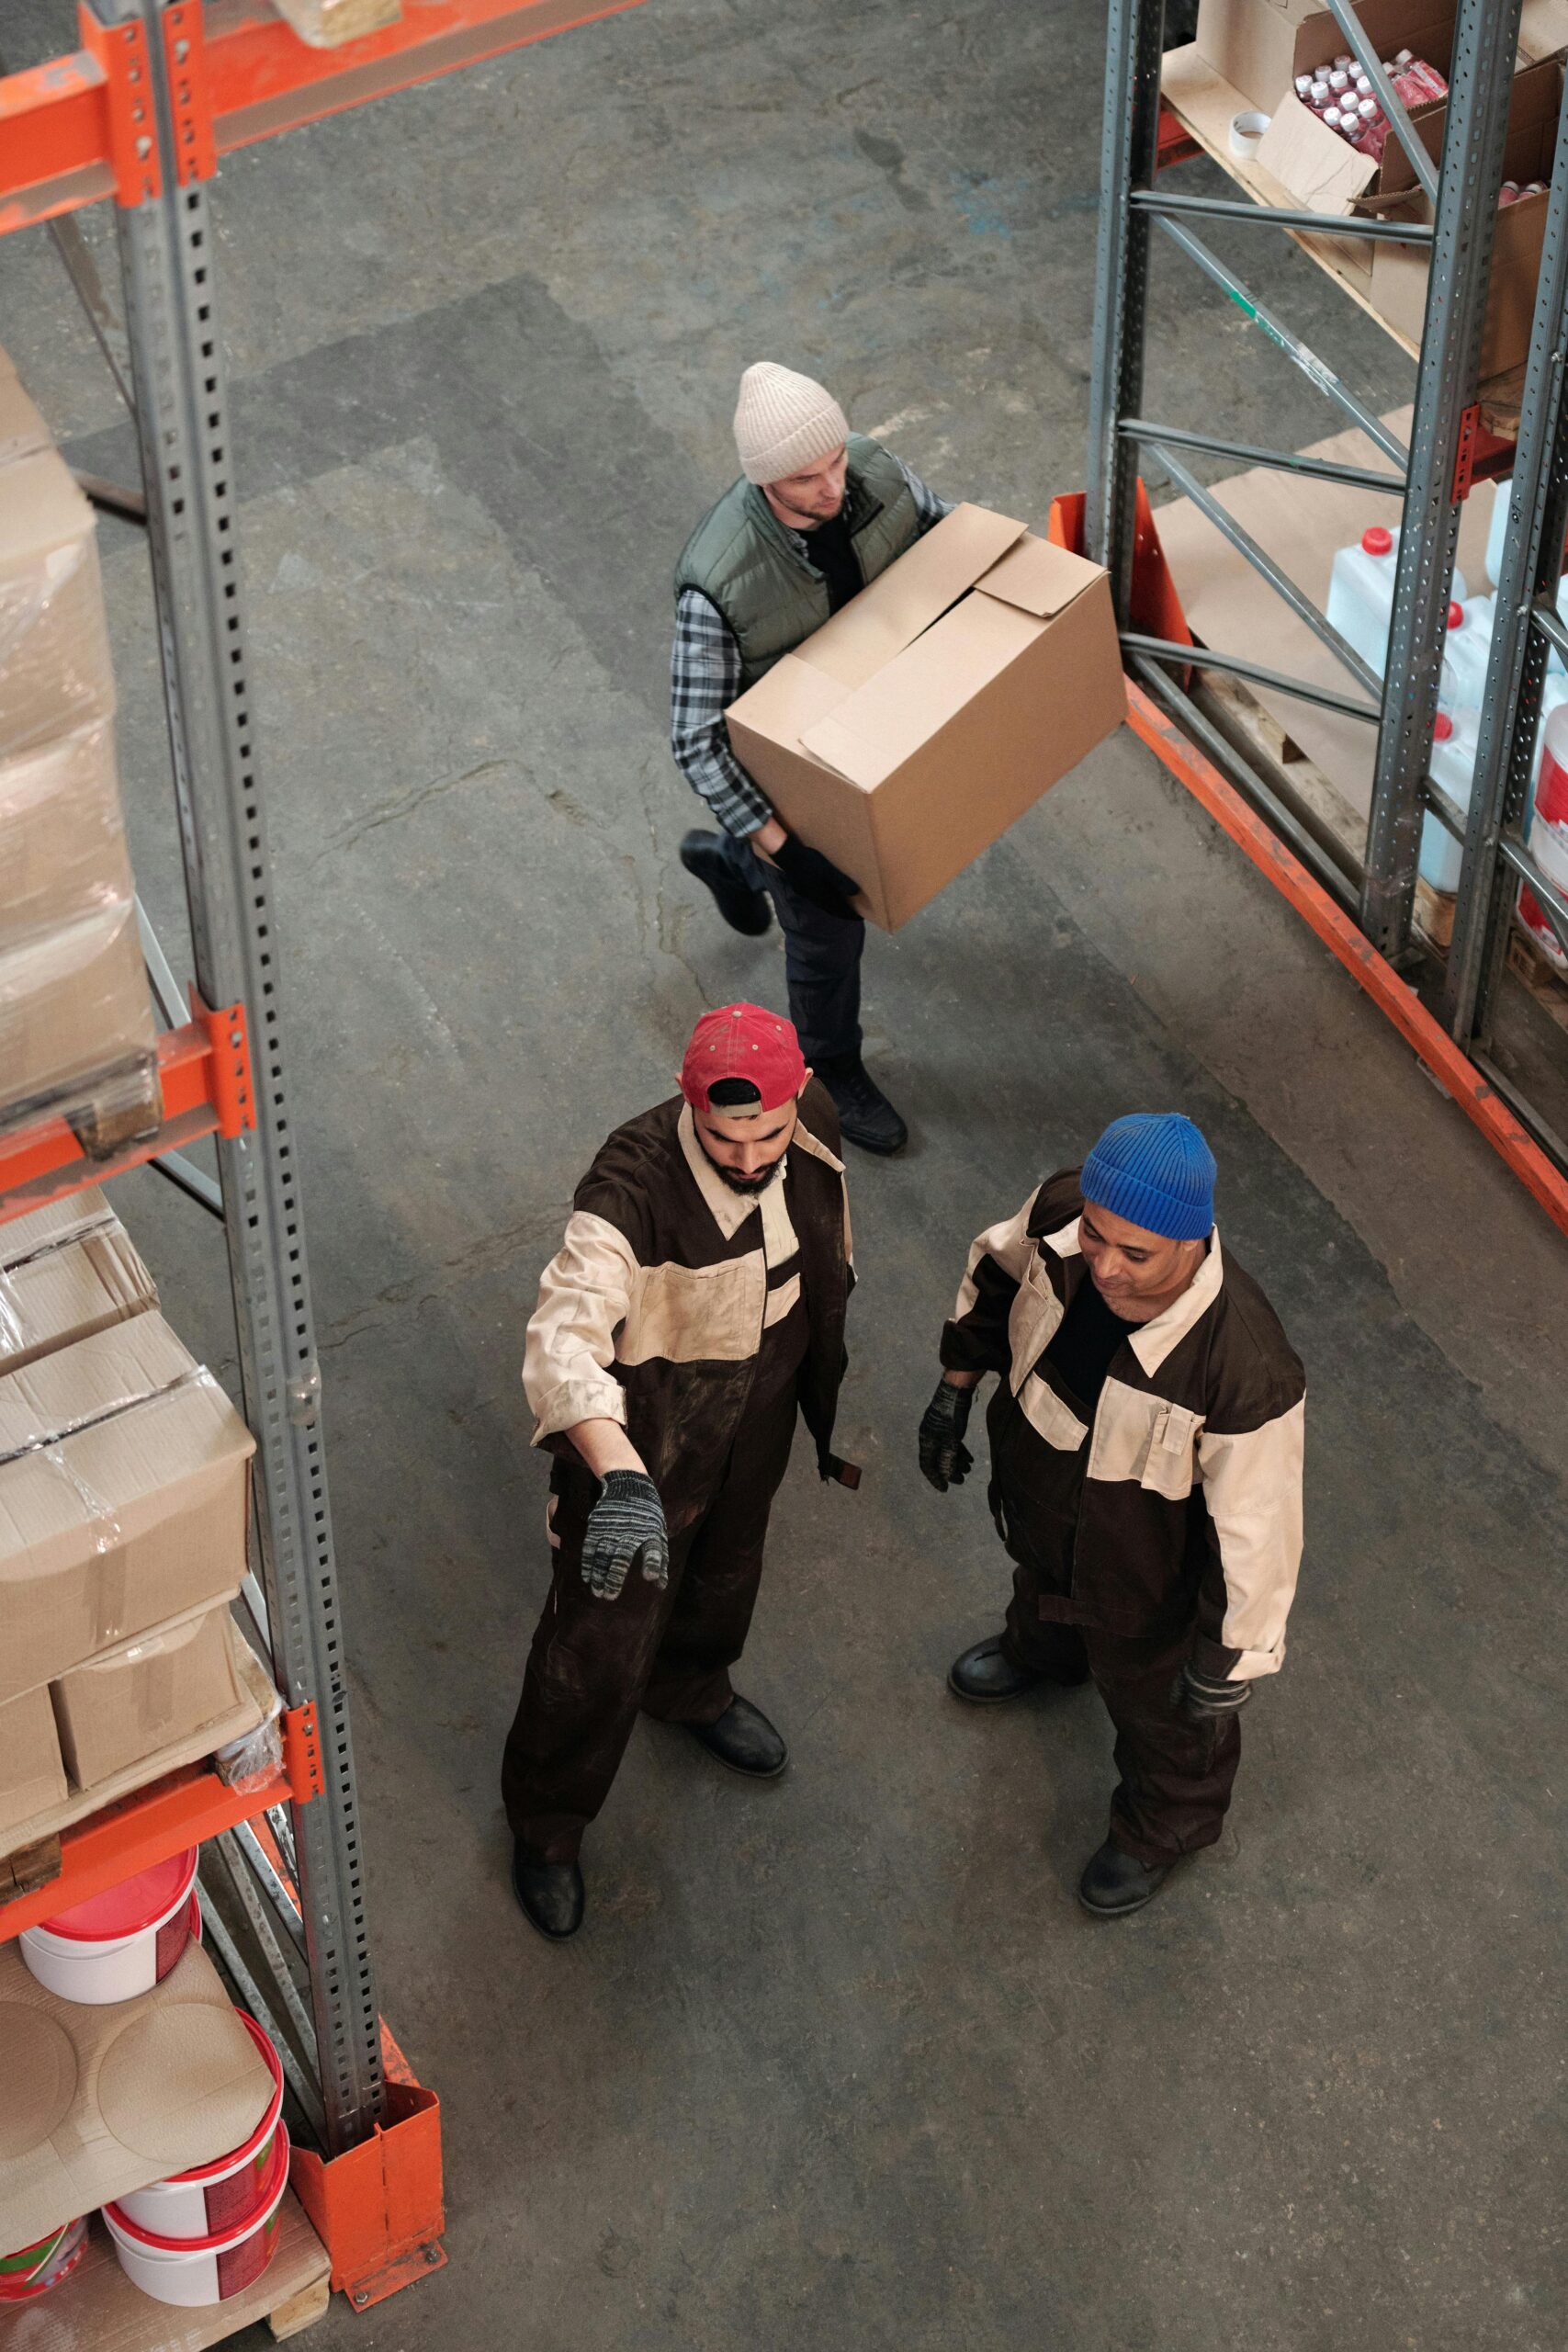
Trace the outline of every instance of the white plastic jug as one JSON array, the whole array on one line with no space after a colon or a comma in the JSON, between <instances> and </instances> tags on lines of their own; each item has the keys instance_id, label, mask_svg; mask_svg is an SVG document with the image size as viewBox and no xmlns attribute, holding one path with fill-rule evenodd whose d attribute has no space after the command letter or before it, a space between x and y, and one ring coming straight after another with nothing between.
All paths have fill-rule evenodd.
<instances>
[{"instance_id":1,"label":"white plastic jug","mask_svg":"<svg viewBox=\"0 0 1568 2352\"><path fill-rule=\"evenodd\" d=\"M1479 710L1483 702L1495 608L1495 594L1450 603L1448 633L1443 657L1445 670L1452 674L1452 707Z\"/></svg>"},{"instance_id":2,"label":"white plastic jug","mask_svg":"<svg viewBox=\"0 0 1568 2352\"><path fill-rule=\"evenodd\" d=\"M1472 791L1480 714L1475 708L1462 707L1451 712L1440 709L1436 718L1429 772L1434 782L1462 809L1468 810ZM1419 855L1419 875L1436 890L1453 893L1458 888L1462 855L1461 845L1429 809L1424 814Z\"/></svg>"},{"instance_id":3,"label":"white plastic jug","mask_svg":"<svg viewBox=\"0 0 1568 2352\"><path fill-rule=\"evenodd\" d=\"M1327 620L1380 678L1385 673L1394 591L1399 530L1373 525L1352 546L1339 549L1334 557L1326 608ZM1464 580L1456 568L1451 593L1461 602L1466 594Z\"/></svg>"},{"instance_id":4,"label":"white plastic jug","mask_svg":"<svg viewBox=\"0 0 1568 2352\"><path fill-rule=\"evenodd\" d=\"M1495 497L1488 536L1485 559L1487 574L1494 588L1499 583L1511 492L1511 476L1498 481L1495 486Z\"/></svg>"}]
</instances>

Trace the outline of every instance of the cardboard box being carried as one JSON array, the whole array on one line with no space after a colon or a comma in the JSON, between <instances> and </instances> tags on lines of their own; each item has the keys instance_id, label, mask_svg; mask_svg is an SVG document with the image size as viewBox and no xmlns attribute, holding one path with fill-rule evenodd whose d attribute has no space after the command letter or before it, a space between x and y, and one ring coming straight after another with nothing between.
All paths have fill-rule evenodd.
<instances>
[{"instance_id":1,"label":"cardboard box being carried","mask_svg":"<svg viewBox=\"0 0 1568 2352\"><path fill-rule=\"evenodd\" d=\"M33 1361L158 1305L152 1276L102 1193L91 1190L0 1227L0 1374L17 1371Z\"/></svg>"},{"instance_id":2,"label":"cardboard box being carried","mask_svg":"<svg viewBox=\"0 0 1568 2352\"><path fill-rule=\"evenodd\" d=\"M193 1611L99 1654L52 1684L53 1709L61 1752L75 1787L86 1792L199 1727L228 1716L240 1698L231 1657L228 1603Z\"/></svg>"},{"instance_id":3,"label":"cardboard box being carried","mask_svg":"<svg viewBox=\"0 0 1568 2352\"><path fill-rule=\"evenodd\" d=\"M45 1686L0 1705L0 1835L65 1800L67 1789L49 1690Z\"/></svg>"},{"instance_id":4,"label":"cardboard box being carried","mask_svg":"<svg viewBox=\"0 0 1568 2352\"><path fill-rule=\"evenodd\" d=\"M1324 65L1348 50L1342 32L1321 0L1201 0L1195 45L1204 61L1252 107L1272 113L1293 87L1294 76ZM1393 58L1404 47L1448 74L1451 60L1455 7L1450 0L1361 0L1355 12L1383 61ZM1518 40L1521 64L1557 55L1568 43L1568 0L1525 0Z\"/></svg>"},{"instance_id":5,"label":"cardboard box being carried","mask_svg":"<svg viewBox=\"0 0 1568 2352\"><path fill-rule=\"evenodd\" d=\"M0 1702L64 1674L95 1654L202 1604L233 1598L245 1574L249 1468L254 1440L210 1374L198 1367L158 1313L148 1310L0 1379Z\"/></svg>"},{"instance_id":6,"label":"cardboard box being carried","mask_svg":"<svg viewBox=\"0 0 1568 2352\"><path fill-rule=\"evenodd\" d=\"M1348 217L1359 212L1428 223L1434 216L1401 143L1391 134L1381 163L1348 145L1292 95L1281 100L1258 150L1258 164L1299 201L1315 211ZM1495 377L1520 364L1528 355L1549 198L1543 193L1521 198L1496 214L1480 365L1483 377ZM1357 279L1377 313L1416 344L1423 334L1431 249L1381 242L1314 240L1325 245L1338 269ZM1562 80L1562 66L1555 61L1530 65L1514 77L1503 175L1523 185L1551 176ZM1440 158L1448 112L1446 100L1411 110L1413 126L1435 164Z\"/></svg>"},{"instance_id":7,"label":"cardboard box being carried","mask_svg":"<svg viewBox=\"0 0 1568 2352\"><path fill-rule=\"evenodd\" d=\"M1107 577L1098 566L1031 535L1019 521L961 504L729 707L726 717L735 753L772 799L784 824L860 883L860 911L886 930L897 930L1125 718L1125 692Z\"/></svg>"}]
</instances>

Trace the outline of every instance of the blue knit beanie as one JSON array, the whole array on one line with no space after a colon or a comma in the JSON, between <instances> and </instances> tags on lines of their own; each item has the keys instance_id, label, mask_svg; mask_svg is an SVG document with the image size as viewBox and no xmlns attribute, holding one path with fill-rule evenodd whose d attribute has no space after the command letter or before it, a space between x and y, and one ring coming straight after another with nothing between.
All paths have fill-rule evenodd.
<instances>
[{"instance_id":1,"label":"blue knit beanie","mask_svg":"<svg viewBox=\"0 0 1568 2352\"><path fill-rule=\"evenodd\" d=\"M1138 1113L1114 1119L1099 1137L1082 1169L1079 1184L1085 1199L1145 1229L1174 1240L1207 1238L1213 1224L1214 1159L1201 1131L1183 1114Z\"/></svg>"}]
</instances>

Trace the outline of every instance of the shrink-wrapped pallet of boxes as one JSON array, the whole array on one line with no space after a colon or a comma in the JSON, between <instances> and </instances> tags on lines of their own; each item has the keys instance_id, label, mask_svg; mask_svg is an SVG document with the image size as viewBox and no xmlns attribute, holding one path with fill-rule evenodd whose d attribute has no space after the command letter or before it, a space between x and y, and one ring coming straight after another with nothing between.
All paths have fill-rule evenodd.
<instances>
[{"instance_id":1,"label":"shrink-wrapped pallet of boxes","mask_svg":"<svg viewBox=\"0 0 1568 2352\"><path fill-rule=\"evenodd\" d=\"M157 1125L158 1098L152 1012L141 955L119 797L113 732L115 700L92 512L5 356L0 353L0 1132L50 1114L72 1117L89 1151L100 1152Z\"/></svg>"}]
</instances>

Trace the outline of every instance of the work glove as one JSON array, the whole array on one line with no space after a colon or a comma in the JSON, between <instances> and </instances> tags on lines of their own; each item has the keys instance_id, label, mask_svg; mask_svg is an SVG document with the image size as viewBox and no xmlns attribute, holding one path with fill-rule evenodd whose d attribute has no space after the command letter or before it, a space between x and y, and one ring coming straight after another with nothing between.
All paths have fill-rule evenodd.
<instances>
[{"instance_id":1,"label":"work glove","mask_svg":"<svg viewBox=\"0 0 1568 2352\"><path fill-rule=\"evenodd\" d=\"M582 1550L581 1575L593 1598L613 1600L619 1596L632 1564L640 1557L644 1579L666 1588L669 1580L669 1544L663 1510L655 1483L643 1473L615 1469L604 1476L598 1498L589 1515Z\"/></svg>"},{"instance_id":2,"label":"work glove","mask_svg":"<svg viewBox=\"0 0 1568 2352\"><path fill-rule=\"evenodd\" d=\"M851 901L860 889L857 882L833 865L829 860L792 835L787 835L783 844L770 854L773 864L798 894L829 915L847 922L862 920Z\"/></svg>"},{"instance_id":3,"label":"work glove","mask_svg":"<svg viewBox=\"0 0 1568 2352\"><path fill-rule=\"evenodd\" d=\"M919 1425L919 1462L921 1474L940 1493L962 1484L973 1466L973 1457L963 1441L973 1402L974 1385L958 1386L943 1379L939 1385Z\"/></svg>"},{"instance_id":4,"label":"work glove","mask_svg":"<svg viewBox=\"0 0 1568 2352\"><path fill-rule=\"evenodd\" d=\"M1220 1721L1237 1713L1251 1699L1252 1682L1223 1679L1200 1673L1190 1662L1184 1664L1172 1685L1171 1701L1174 1709L1190 1722L1199 1724Z\"/></svg>"}]
</instances>

